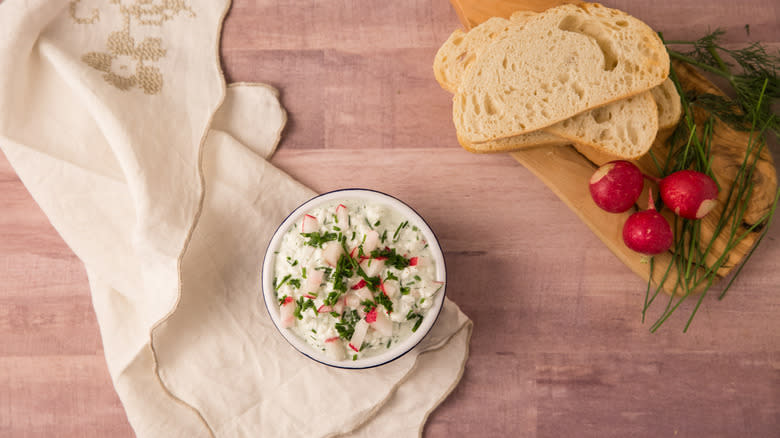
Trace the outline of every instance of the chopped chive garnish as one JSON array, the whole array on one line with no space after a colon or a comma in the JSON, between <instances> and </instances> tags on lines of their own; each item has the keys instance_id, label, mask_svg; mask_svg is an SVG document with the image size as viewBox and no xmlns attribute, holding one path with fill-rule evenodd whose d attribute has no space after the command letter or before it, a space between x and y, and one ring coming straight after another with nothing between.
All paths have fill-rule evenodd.
<instances>
[{"instance_id":1,"label":"chopped chive garnish","mask_svg":"<svg viewBox=\"0 0 780 438\"><path fill-rule=\"evenodd\" d=\"M389 297L383 293L379 292L375 298L377 303L383 306L388 312L392 312L393 310L393 304Z\"/></svg>"},{"instance_id":2,"label":"chopped chive garnish","mask_svg":"<svg viewBox=\"0 0 780 438\"><path fill-rule=\"evenodd\" d=\"M305 310L310 309L316 314L317 313L315 303L310 299L305 299L304 297L300 297L296 302L296 308L294 312L294 316L301 321L303 318L302 314Z\"/></svg>"},{"instance_id":3,"label":"chopped chive garnish","mask_svg":"<svg viewBox=\"0 0 780 438\"><path fill-rule=\"evenodd\" d=\"M307 279L307 269L306 267L302 267L301 269L302 277L303 279Z\"/></svg>"},{"instance_id":4,"label":"chopped chive garnish","mask_svg":"<svg viewBox=\"0 0 780 438\"><path fill-rule=\"evenodd\" d=\"M378 227L380 224L381 223L380 220L378 220L374 223L374 227Z\"/></svg>"},{"instance_id":5,"label":"chopped chive garnish","mask_svg":"<svg viewBox=\"0 0 780 438\"><path fill-rule=\"evenodd\" d=\"M367 218L363 220L365 221L365 222L369 227L369 228L373 230L373 226L372 225L368 220Z\"/></svg>"},{"instance_id":6,"label":"chopped chive garnish","mask_svg":"<svg viewBox=\"0 0 780 438\"><path fill-rule=\"evenodd\" d=\"M410 310L407 315L406 318L408 320L417 319L412 329L412 332L416 332L424 318L424 316L418 313L416 313L412 310Z\"/></svg>"},{"instance_id":7,"label":"chopped chive garnish","mask_svg":"<svg viewBox=\"0 0 780 438\"><path fill-rule=\"evenodd\" d=\"M422 315L418 315L418 318L414 325L412 329L412 332L416 332L416 331L420 326L423 320L423 316Z\"/></svg>"},{"instance_id":8,"label":"chopped chive garnish","mask_svg":"<svg viewBox=\"0 0 780 438\"><path fill-rule=\"evenodd\" d=\"M318 232L314 232L312 233L301 233L301 235L309 239L305 244L309 246L317 247L321 248L324 243L338 239L338 234L331 232L322 233Z\"/></svg>"},{"instance_id":9,"label":"chopped chive garnish","mask_svg":"<svg viewBox=\"0 0 780 438\"><path fill-rule=\"evenodd\" d=\"M385 248L381 250L377 249L371 252L371 257L375 258L382 257L387 259L385 263L386 265L391 266L397 269L397 270L401 270L405 268L409 265L410 261L404 257L396 253L396 250L393 248Z\"/></svg>"},{"instance_id":10,"label":"chopped chive garnish","mask_svg":"<svg viewBox=\"0 0 780 438\"><path fill-rule=\"evenodd\" d=\"M291 278L291 274L287 274L278 284L274 286L275 291L276 290L280 290L278 289Z\"/></svg>"},{"instance_id":11,"label":"chopped chive garnish","mask_svg":"<svg viewBox=\"0 0 780 438\"><path fill-rule=\"evenodd\" d=\"M361 319L356 310L352 310L349 312L345 312L340 321L335 324L335 328L339 334L340 337L347 340L351 338L354 333L354 327L357 322Z\"/></svg>"},{"instance_id":12,"label":"chopped chive garnish","mask_svg":"<svg viewBox=\"0 0 780 438\"><path fill-rule=\"evenodd\" d=\"M400 231L407 226L408 226L408 221L404 221L398 226L393 236L393 242L397 241Z\"/></svg>"}]
</instances>

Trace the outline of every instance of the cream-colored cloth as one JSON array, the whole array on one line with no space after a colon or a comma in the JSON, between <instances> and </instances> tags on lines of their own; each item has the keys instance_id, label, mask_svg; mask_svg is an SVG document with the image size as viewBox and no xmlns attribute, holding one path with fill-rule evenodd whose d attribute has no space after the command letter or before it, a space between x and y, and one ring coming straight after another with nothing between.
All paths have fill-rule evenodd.
<instances>
[{"instance_id":1,"label":"cream-colored cloth","mask_svg":"<svg viewBox=\"0 0 780 438\"><path fill-rule=\"evenodd\" d=\"M228 1L190 0L6 0L0 3L0 147L53 225L85 265L101 331L108 367L130 422L139 437L349 436L418 436L429 413L458 382L467 356L471 323L449 299L431 334L413 351L388 365L368 370L340 370L317 364L294 351L278 334L267 316L260 293L259 269L268 239L288 211L315 194L265 161L276 148L286 117L274 89L260 84L241 84L225 87L218 60L218 36Z\"/></svg>"}]
</instances>

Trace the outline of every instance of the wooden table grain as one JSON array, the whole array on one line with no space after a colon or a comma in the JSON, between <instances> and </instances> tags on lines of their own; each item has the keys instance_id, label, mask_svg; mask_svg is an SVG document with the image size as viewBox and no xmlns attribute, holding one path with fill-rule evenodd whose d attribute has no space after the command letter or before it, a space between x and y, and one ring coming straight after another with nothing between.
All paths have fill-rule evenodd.
<instances>
[{"instance_id":1,"label":"wooden table grain","mask_svg":"<svg viewBox=\"0 0 780 438\"><path fill-rule=\"evenodd\" d=\"M430 65L437 48L460 23L447 0L359 1L236 0L225 23L222 43L223 67L229 81L263 81L278 87L291 119L273 163L319 192L354 184L401 196L426 217L441 239L451 277L447 293L475 322L470 355L461 384L431 416L423 434L427 437L463 436L596 437L780 437L780 224L776 223L724 301L708 295L688 335L681 332L690 302L655 335L639 320L645 286L540 182L507 155L471 155L458 147L451 121L451 98L434 81ZM57 234L0 153L0 437L133 437L109 377L83 266ZM689 2L620 0L604 3L628 11L674 39L694 38L717 26L727 29L729 43L758 39L780 47L780 4L775 0Z\"/></svg>"}]
</instances>

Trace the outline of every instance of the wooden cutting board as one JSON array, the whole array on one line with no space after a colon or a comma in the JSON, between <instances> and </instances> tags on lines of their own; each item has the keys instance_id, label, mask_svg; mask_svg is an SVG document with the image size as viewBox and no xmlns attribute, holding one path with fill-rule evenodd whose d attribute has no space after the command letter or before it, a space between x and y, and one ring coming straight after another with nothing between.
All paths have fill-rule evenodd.
<instances>
[{"instance_id":1,"label":"wooden cutting board","mask_svg":"<svg viewBox=\"0 0 780 438\"><path fill-rule=\"evenodd\" d=\"M571 146L533 148L511 153L512 157L532 172L558 196L607 246L627 266L646 281L650 278L650 268L640 255L627 248L622 240L622 228L625 221L636 209L620 214L610 214L597 207L591 199L588 188L588 181L597 167L610 159L584 149ZM467 30L495 15L508 18L516 10L530 10L538 12L565 3L578 3L574 1L546 0L450 0L462 23ZM722 187L728 187L734 179L737 171L744 158L748 144L748 133L735 131L724 124L718 122L714 130L713 147L713 173ZM765 147L761 154L753 180L755 188L743 222L739 225L740 233L745 231L771 208L777 188L776 169L768 151ZM702 75L686 65L675 64L675 69L685 90L723 94ZM753 246L761 231L760 227L753 231L729 253L728 259L717 273L719 279L728 275L744 258ZM702 220L701 228L703 237L712 235L727 195L727 190L720 190L720 206ZM650 158L646 156L635 162L645 173L660 176ZM716 240L710 262L723 254L726 238L724 232ZM659 138L652 149L656 157L667 157L669 150L666 142ZM670 252L655 257L655 265L665 268L673 257ZM665 270L656 268L654 272L654 283L660 282ZM677 273L673 268L665 285L674 285ZM639 205L647 205L646 194L639 201Z\"/></svg>"}]
</instances>

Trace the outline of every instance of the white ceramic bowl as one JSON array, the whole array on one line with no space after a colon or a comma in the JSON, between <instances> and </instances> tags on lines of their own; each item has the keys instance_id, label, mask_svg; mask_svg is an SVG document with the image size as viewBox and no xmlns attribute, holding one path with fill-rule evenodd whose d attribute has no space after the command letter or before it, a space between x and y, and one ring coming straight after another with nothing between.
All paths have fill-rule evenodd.
<instances>
[{"instance_id":1,"label":"white ceramic bowl","mask_svg":"<svg viewBox=\"0 0 780 438\"><path fill-rule=\"evenodd\" d=\"M446 270L444 257L437 238L429 226L419 214L400 200L384 193L366 189L351 188L333 191L314 197L296 208L279 226L271 239L265 254L262 269L262 291L265 304L271 319L281 335L299 352L316 361L329 366L348 369L360 369L378 366L391 362L414 348L429 332L440 314L446 290ZM324 352L316 349L288 329L281 327L280 312L273 285L275 260L277 252L285 234L290 228L292 224L313 208L337 200L360 200L389 207L398 212L408 220L410 224L418 227L425 237L436 266L436 280L444 283L444 288L436 294L434 302L427 312L418 330L405 340L394 347L380 354L356 360L335 361L327 357Z\"/></svg>"}]
</instances>

